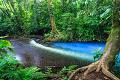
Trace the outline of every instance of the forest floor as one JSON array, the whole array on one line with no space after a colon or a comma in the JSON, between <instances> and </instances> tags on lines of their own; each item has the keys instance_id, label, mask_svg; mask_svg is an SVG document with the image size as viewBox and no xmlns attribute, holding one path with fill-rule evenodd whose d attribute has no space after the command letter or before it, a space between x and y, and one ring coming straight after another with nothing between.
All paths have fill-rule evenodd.
<instances>
[{"instance_id":1,"label":"forest floor","mask_svg":"<svg viewBox=\"0 0 120 80\"><path fill-rule=\"evenodd\" d=\"M101 72L98 72L94 71L92 72L88 74L87 73L86 79L83 79L83 76L84 72L78 72L73 76L71 80L113 80L107 77ZM63 74L57 77L51 78L49 77L45 80L66 80L68 79L63 79L64 77L68 77L66 78L70 77L68 75L68 73L64 73L66 74ZM52 70L54 74L55 74L61 70L63 68L61 67L53 67ZM44 68L42 68L42 72L46 71L46 69Z\"/></svg>"},{"instance_id":2,"label":"forest floor","mask_svg":"<svg viewBox=\"0 0 120 80\"><path fill-rule=\"evenodd\" d=\"M86 79L83 79L83 71L82 73L78 73L74 75L74 77L70 80L111 80L111 79L107 77L101 72L94 72L96 71L92 72L87 75ZM62 78L61 77L57 77L59 78L47 79L50 80L62 80ZM65 76L64 74L63 76Z\"/></svg>"},{"instance_id":3,"label":"forest floor","mask_svg":"<svg viewBox=\"0 0 120 80\"><path fill-rule=\"evenodd\" d=\"M101 72L94 72L96 71L89 73L86 78L86 80L111 80L111 79L107 77ZM79 73L75 75L77 76L74 77L74 80L79 80L79 78L82 80L83 75L82 77L83 73Z\"/></svg>"}]
</instances>

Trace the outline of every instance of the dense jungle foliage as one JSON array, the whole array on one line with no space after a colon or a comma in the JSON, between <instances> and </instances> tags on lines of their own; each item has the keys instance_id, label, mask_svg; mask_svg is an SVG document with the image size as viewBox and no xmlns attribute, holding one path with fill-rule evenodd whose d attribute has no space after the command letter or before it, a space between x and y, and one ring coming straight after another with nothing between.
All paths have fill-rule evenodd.
<instances>
[{"instance_id":1,"label":"dense jungle foliage","mask_svg":"<svg viewBox=\"0 0 120 80\"><path fill-rule=\"evenodd\" d=\"M56 25L57 28L60 33L61 34L65 37L57 36L63 38L62 41L90 41L95 40L100 41L104 41L107 39L108 35L110 32L111 25L112 23L111 19L112 11L112 0L68 0L52 0L52 4L50 8L50 6L48 6L48 1L46 0L0 0L0 36L6 36L4 35L11 36L15 36L20 35L18 36L31 35L42 35L42 37L45 33L48 36L53 34L47 34L51 32L51 30L50 15L54 16L54 18Z\"/></svg>"},{"instance_id":2,"label":"dense jungle foliage","mask_svg":"<svg viewBox=\"0 0 120 80\"><path fill-rule=\"evenodd\" d=\"M72 70L76 67L76 65L68 66L70 67L65 67L61 70L55 73L52 72L52 68L49 68L43 71L42 72L41 68L35 67L25 67L21 65L19 60L16 60L15 56L15 52L11 49L14 47L12 47L10 42L6 40L2 40L1 38L5 38L1 36L17 37L21 36L38 35L43 37L44 35L44 41L106 41L110 32L112 24L113 16L113 5L113 1L115 0L0 0L0 75L0 80L17 80L15 79L22 80L47 80L47 78L49 78L59 76L61 77L61 80L67 80L67 76L63 75L63 74ZM118 77L120 77L120 68L119 68L115 65L111 71L114 74ZM95 53L97 53L94 57L94 59L99 59L102 55L97 49ZM120 63L120 61L117 61L117 55L115 62L116 63Z\"/></svg>"}]
</instances>

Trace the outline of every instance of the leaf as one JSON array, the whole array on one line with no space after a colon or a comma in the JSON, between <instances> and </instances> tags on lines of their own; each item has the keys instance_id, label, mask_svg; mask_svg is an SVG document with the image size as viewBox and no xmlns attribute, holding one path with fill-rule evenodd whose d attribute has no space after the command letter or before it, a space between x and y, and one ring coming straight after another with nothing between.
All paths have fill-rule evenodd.
<instances>
[{"instance_id":1,"label":"leaf","mask_svg":"<svg viewBox=\"0 0 120 80\"><path fill-rule=\"evenodd\" d=\"M7 48L11 53L15 54L15 52L12 48L12 46L11 46Z\"/></svg>"},{"instance_id":2,"label":"leaf","mask_svg":"<svg viewBox=\"0 0 120 80\"><path fill-rule=\"evenodd\" d=\"M76 68L78 66L76 65L72 65L67 68L70 70L72 70Z\"/></svg>"},{"instance_id":3,"label":"leaf","mask_svg":"<svg viewBox=\"0 0 120 80\"><path fill-rule=\"evenodd\" d=\"M97 53L101 48L100 46L97 50L93 50L92 53Z\"/></svg>"},{"instance_id":4,"label":"leaf","mask_svg":"<svg viewBox=\"0 0 120 80\"><path fill-rule=\"evenodd\" d=\"M109 7L104 13L100 15L101 18L105 18L107 16L105 15L109 13L111 9Z\"/></svg>"},{"instance_id":5,"label":"leaf","mask_svg":"<svg viewBox=\"0 0 120 80\"><path fill-rule=\"evenodd\" d=\"M11 45L11 43L9 41L5 40L0 40L0 49L4 48L5 47L10 47Z\"/></svg>"},{"instance_id":6,"label":"leaf","mask_svg":"<svg viewBox=\"0 0 120 80\"><path fill-rule=\"evenodd\" d=\"M48 71L44 73L48 74L51 74L52 72L52 68L48 68L47 70Z\"/></svg>"},{"instance_id":7,"label":"leaf","mask_svg":"<svg viewBox=\"0 0 120 80\"><path fill-rule=\"evenodd\" d=\"M7 62L7 60L2 60L0 63L0 65L1 67L5 65Z\"/></svg>"},{"instance_id":8,"label":"leaf","mask_svg":"<svg viewBox=\"0 0 120 80\"><path fill-rule=\"evenodd\" d=\"M65 13L61 16L66 17L68 17L72 15L71 13Z\"/></svg>"},{"instance_id":9,"label":"leaf","mask_svg":"<svg viewBox=\"0 0 120 80\"><path fill-rule=\"evenodd\" d=\"M60 70L59 74L62 74L69 69L65 68L67 67L63 67L61 71Z\"/></svg>"},{"instance_id":10,"label":"leaf","mask_svg":"<svg viewBox=\"0 0 120 80\"><path fill-rule=\"evenodd\" d=\"M45 74L41 72L40 72L36 72L31 75L29 76L33 79L42 80L47 80L43 78L45 77Z\"/></svg>"},{"instance_id":11,"label":"leaf","mask_svg":"<svg viewBox=\"0 0 120 80\"><path fill-rule=\"evenodd\" d=\"M67 80L67 76L66 76L61 79L62 80Z\"/></svg>"}]
</instances>

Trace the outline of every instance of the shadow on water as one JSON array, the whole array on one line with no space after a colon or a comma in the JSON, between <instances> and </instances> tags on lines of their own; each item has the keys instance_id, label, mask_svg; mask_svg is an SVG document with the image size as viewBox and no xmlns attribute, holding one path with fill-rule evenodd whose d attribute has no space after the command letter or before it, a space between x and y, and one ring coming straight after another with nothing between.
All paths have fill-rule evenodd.
<instances>
[{"instance_id":1,"label":"shadow on water","mask_svg":"<svg viewBox=\"0 0 120 80\"><path fill-rule=\"evenodd\" d=\"M79 55L79 56L78 58L77 56L78 54L75 53L77 52L67 51L60 49L49 47L47 47L37 43L34 41L30 39L11 39L10 41L13 46L14 46L14 50L16 53L16 58L21 61L21 65L22 64L25 66L61 66L76 65L84 66L89 64L94 61L91 61L84 58L86 58L85 56L87 55Z\"/></svg>"}]
</instances>

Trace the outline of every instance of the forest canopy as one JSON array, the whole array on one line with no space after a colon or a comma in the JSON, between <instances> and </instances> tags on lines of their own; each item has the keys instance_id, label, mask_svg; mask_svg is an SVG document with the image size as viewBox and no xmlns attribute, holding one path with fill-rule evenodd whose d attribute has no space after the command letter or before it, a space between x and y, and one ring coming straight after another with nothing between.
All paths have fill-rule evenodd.
<instances>
[{"instance_id":1,"label":"forest canopy","mask_svg":"<svg viewBox=\"0 0 120 80\"><path fill-rule=\"evenodd\" d=\"M111 18L112 12L112 0L104 0L106 1L100 0L56 0L52 0L51 8L50 6L49 8L48 4L47 0L0 0L0 36L10 35L8 36L14 35L18 35L22 36L27 35L43 35L48 33L51 31L51 27L49 11L50 11L52 16L54 16L54 20L56 24L57 29L63 34L66 34L65 39L62 40L64 41L88 41L96 40L99 41L106 41L107 38L110 32L110 31L112 24Z\"/></svg>"}]
</instances>

